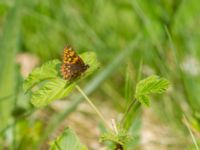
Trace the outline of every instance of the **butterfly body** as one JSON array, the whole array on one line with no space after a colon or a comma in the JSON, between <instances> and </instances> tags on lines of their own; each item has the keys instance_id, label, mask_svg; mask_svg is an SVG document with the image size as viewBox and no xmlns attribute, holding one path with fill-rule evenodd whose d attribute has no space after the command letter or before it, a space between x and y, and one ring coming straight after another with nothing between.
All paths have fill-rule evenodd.
<instances>
[{"instance_id":1,"label":"butterfly body","mask_svg":"<svg viewBox=\"0 0 200 150\"><path fill-rule=\"evenodd\" d=\"M64 50L63 59L63 63L61 67L61 71L62 75L65 80L71 80L75 79L80 76L81 76L81 74L85 72L89 67L88 65L84 63L80 56L78 56L76 52L75 52L73 48L68 46Z\"/></svg>"}]
</instances>

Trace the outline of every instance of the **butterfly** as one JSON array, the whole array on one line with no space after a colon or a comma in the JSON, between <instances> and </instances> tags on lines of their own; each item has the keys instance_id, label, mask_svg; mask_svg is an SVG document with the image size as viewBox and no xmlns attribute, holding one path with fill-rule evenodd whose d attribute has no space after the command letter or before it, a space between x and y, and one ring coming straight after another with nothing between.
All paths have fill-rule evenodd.
<instances>
[{"instance_id":1,"label":"butterfly","mask_svg":"<svg viewBox=\"0 0 200 150\"><path fill-rule=\"evenodd\" d=\"M89 67L89 65L85 64L81 57L79 56L78 55L72 47L68 46L65 49L64 47L63 58L63 62L61 68L61 73L64 79L67 80L73 80L81 76Z\"/></svg>"}]
</instances>

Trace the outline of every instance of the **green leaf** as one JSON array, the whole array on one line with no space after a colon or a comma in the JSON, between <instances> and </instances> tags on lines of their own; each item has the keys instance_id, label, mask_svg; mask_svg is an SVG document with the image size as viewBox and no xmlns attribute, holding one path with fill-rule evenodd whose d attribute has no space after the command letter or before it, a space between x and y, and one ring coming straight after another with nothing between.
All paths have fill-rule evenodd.
<instances>
[{"instance_id":1,"label":"green leaf","mask_svg":"<svg viewBox=\"0 0 200 150\"><path fill-rule=\"evenodd\" d=\"M141 95L137 97L137 100L141 102L143 104L147 106L150 106L150 100L148 96L144 95Z\"/></svg>"},{"instance_id":2,"label":"green leaf","mask_svg":"<svg viewBox=\"0 0 200 150\"><path fill-rule=\"evenodd\" d=\"M64 97L74 89L75 83L71 83L67 85L65 80L59 78L55 78L55 79L48 80L44 85L39 88L39 90L34 91L32 94L31 98L31 102L34 106L39 107L45 106L46 105L50 103L54 100L63 98Z\"/></svg>"},{"instance_id":3,"label":"green leaf","mask_svg":"<svg viewBox=\"0 0 200 150\"><path fill-rule=\"evenodd\" d=\"M145 79L140 81L137 85L136 88L136 92L135 96L137 100L141 102L143 104L147 106L151 105L150 104L149 94L164 93L162 92L166 91L169 86L169 81L163 78L161 78L157 76L153 75L154 76L151 76Z\"/></svg>"},{"instance_id":4,"label":"green leaf","mask_svg":"<svg viewBox=\"0 0 200 150\"><path fill-rule=\"evenodd\" d=\"M48 79L55 78L59 75L59 72L58 71L61 64L62 63L58 60L53 60L45 63L40 67L35 69L30 73L28 77L25 81L23 85L24 91L27 92L36 85L41 82Z\"/></svg>"},{"instance_id":5,"label":"green leaf","mask_svg":"<svg viewBox=\"0 0 200 150\"><path fill-rule=\"evenodd\" d=\"M69 129L67 129L63 132L61 136L59 136L56 140L51 143L50 150L88 150L85 145L82 144L78 138L73 130L68 128Z\"/></svg>"},{"instance_id":6,"label":"green leaf","mask_svg":"<svg viewBox=\"0 0 200 150\"><path fill-rule=\"evenodd\" d=\"M31 93L31 103L36 107L42 107L57 99L60 99L67 96L73 89L78 81L79 81L86 77L92 73L98 68L100 64L97 60L95 53L91 52L88 52L81 55L80 55L84 62L90 66L86 71L86 72L79 77L79 78L72 82L67 81L62 79L60 75L60 71L61 63L59 60L53 60L48 62L44 64L40 67L33 70L32 72L25 81L23 86L25 91Z\"/></svg>"}]
</instances>

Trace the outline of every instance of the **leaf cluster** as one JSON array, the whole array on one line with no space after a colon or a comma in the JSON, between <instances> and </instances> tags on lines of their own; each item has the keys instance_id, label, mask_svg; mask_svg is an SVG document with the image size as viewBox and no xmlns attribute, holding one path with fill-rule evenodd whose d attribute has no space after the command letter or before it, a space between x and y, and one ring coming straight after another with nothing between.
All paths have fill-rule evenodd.
<instances>
[{"instance_id":1,"label":"leaf cluster","mask_svg":"<svg viewBox=\"0 0 200 150\"><path fill-rule=\"evenodd\" d=\"M158 77L159 76L153 75L149 77L140 81L137 85L136 88L135 98L140 102L145 105L148 106L150 105L150 97L149 99L150 94L158 94L162 93L168 89L169 85L169 81L167 79Z\"/></svg>"},{"instance_id":2,"label":"leaf cluster","mask_svg":"<svg viewBox=\"0 0 200 150\"><path fill-rule=\"evenodd\" d=\"M80 77L73 81L70 81L64 80L60 74L61 62L58 60L54 60L44 63L42 66L37 68L32 71L28 77L24 82L23 87L25 91L25 92L29 92L31 95L31 103L36 107L42 107L47 105L52 102L52 101L57 99L61 99L65 97L72 91L75 86L77 82L83 79L92 73L97 69L98 69L100 65L98 61L97 60L95 53L91 52L87 52L81 55L80 55L85 63L89 65L90 66Z\"/></svg>"}]
</instances>

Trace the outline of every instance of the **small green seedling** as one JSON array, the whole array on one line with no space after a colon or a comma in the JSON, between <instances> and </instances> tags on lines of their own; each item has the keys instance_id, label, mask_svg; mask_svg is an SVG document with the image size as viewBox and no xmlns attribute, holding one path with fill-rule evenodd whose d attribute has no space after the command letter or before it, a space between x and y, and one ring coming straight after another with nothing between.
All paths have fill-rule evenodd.
<instances>
[{"instance_id":1,"label":"small green seedling","mask_svg":"<svg viewBox=\"0 0 200 150\"><path fill-rule=\"evenodd\" d=\"M115 144L113 149L118 150L123 150L127 142L132 139L132 135L129 136L128 129L123 127L124 122L131 109L135 103L137 101L146 106L150 106L150 100L149 96L152 94L158 94L162 93L168 89L169 85L169 81L165 79L154 75L142 80L136 85L136 89L134 97L126 111L123 118L120 122L116 123L112 119L112 127L110 127L104 117L92 102L77 84L81 80L91 74L99 68L100 64L97 60L95 53L91 52L87 52L79 56L82 58L80 63L85 63L83 73L79 74L77 78L72 77L64 74L71 71L68 64L66 66L58 60L54 60L47 62L40 67L33 70L25 81L23 86L26 93L30 93L31 99L31 103L36 107L43 107L49 104L54 100L61 99L65 97L76 87L90 105L93 108L104 124L106 131L100 138L101 141L109 141ZM72 129L67 128L56 140L51 143L51 150L87 150L86 146L80 143L80 142ZM71 59L68 60L64 58L64 62L70 63ZM76 70L72 70L76 73ZM60 71L61 67L63 69ZM68 54L65 55L68 57ZM78 58L78 56L75 57Z\"/></svg>"}]
</instances>

